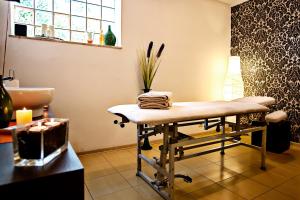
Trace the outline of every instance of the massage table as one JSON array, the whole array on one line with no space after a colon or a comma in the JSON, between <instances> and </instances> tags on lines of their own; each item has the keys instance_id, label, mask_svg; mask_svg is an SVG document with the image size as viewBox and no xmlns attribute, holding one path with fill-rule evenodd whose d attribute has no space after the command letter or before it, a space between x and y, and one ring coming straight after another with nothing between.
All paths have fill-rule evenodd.
<instances>
[{"instance_id":1,"label":"massage table","mask_svg":"<svg viewBox=\"0 0 300 200\"><path fill-rule=\"evenodd\" d=\"M266 113L269 111L269 107L255 103L232 101L214 101L210 102L181 102L173 103L172 107L166 110L148 109L140 109L136 104L122 105L115 106L108 109L109 112L116 115L121 118L121 122L116 120L113 122L120 125L123 129L126 123L135 123L137 126L137 171L136 175L140 177L165 199L170 200L174 200L174 178L182 178L187 182L192 182L191 178L187 176L179 174L175 174L175 162L186 159L218 151L223 155L226 149L242 145L257 149L261 152L261 169L266 170L266 123L260 123L260 126L252 126L251 123L241 123L241 118L247 116L258 114L260 121L264 122ZM220 123L220 133L198 137L193 137L178 131L179 127L184 127L198 125L208 123ZM159 134L163 134L163 143L160 147L160 158L149 158L142 154L141 147L141 142L144 138L153 136ZM259 147L243 143L238 137L255 131L262 131L262 146ZM154 180L142 171L142 159L147 164L151 166L157 171ZM206 146L220 143L220 147L212 148L211 149L190 154L186 154L187 150L195 149ZM224 127L227 124L226 117L235 116L234 130L228 132Z\"/></svg>"}]
</instances>

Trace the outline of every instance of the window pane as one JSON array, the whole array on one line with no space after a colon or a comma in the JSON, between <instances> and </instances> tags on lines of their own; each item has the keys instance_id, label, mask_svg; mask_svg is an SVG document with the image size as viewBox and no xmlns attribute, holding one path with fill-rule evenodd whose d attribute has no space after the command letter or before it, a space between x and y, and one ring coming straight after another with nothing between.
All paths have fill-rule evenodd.
<instances>
[{"instance_id":1,"label":"window pane","mask_svg":"<svg viewBox=\"0 0 300 200\"><path fill-rule=\"evenodd\" d=\"M114 8L116 6L114 4L115 0L102 0L102 5L105 6Z\"/></svg>"},{"instance_id":2,"label":"window pane","mask_svg":"<svg viewBox=\"0 0 300 200\"><path fill-rule=\"evenodd\" d=\"M88 8L87 12L87 16L93 18L100 19L101 17L101 6L99 6L88 4L87 7L88 5L87 10Z\"/></svg>"},{"instance_id":3,"label":"window pane","mask_svg":"<svg viewBox=\"0 0 300 200\"><path fill-rule=\"evenodd\" d=\"M57 12L69 14L70 12L70 0L54 0L54 11Z\"/></svg>"},{"instance_id":4,"label":"window pane","mask_svg":"<svg viewBox=\"0 0 300 200\"><path fill-rule=\"evenodd\" d=\"M35 0L35 7L38 9L52 11L52 0Z\"/></svg>"},{"instance_id":5,"label":"window pane","mask_svg":"<svg viewBox=\"0 0 300 200\"><path fill-rule=\"evenodd\" d=\"M15 12L14 16L15 20L13 20L17 23L32 24L33 24L33 11L34 10L25 8L19 7L15 7Z\"/></svg>"},{"instance_id":6,"label":"window pane","mask_svg":"<svg viewBox=\"0 0 300 200\"><path fill-rule=\"evenodd\" d=\"M52 25L52 13L50 12L40 11L36 11L35 19L35 23L36 25L40 25L45 24Z\"/></svg>"},{"instance_id":7,"label":"window pane","mask_svg":"<svg viewBox=\"0 0 300 200\"><path fill-rule=\"evenodd\" d=\"M86 18L80 17L72 16L71 21L71 28L72 30L85 31L86 29Z\"/></svg>"},{"instance_id":8,"label":"window pane","mask_svg":"<svg viewBox=\"0 0 300 200\"><path fill-rule=\"evenodd\" d=\"M97 4L97 5L101 5L101 0L87 0L88 3Z\"/></svg>"},{"instance_id":9,"label":"window pane","mask_svg":"<svg viewBox=\"0 0 300 200\"><path fill-rule=\"evenodd\" d=\"M27 25L27 36L30 37L34 37L34 26Z\"/></svg>"},{"instance_id":10,"label":"window pane","mask_svg":"<svg viewBox=\"0 0 300 200\"><path fill-rule=\"evenodd\" d=\"M66 30L55 29L55 37L58 38L59 38L65 41L69 41L70 39L70 31Z\"/></svg>"},{"instance_id":11,"label":"window pane","mask_svg":"<svg viewBox=\"0 0 300 200\"><path fill-rule=\"evenodd\" d=\"M111 22L108 22L102 21L102 29L104 34L106 34L106 33L108 30L108 26L111 25L111 30L115 35L115 26L114 28L115 24Z\"/></svg>"},{"instance_id":12,"label":"window pane","mask_svg":"<svg viewBox=\"0 0 300 200\"><path fill-rule=\"evenodd\" d=\"M87 24L88 22L87 27L87 31L90 32L96 33L100 33L100 20L98 20L88 19Z\"/></svg>"},{"instance_id":13,"label":"window pane","mask_svg":"<svg viewBox=\"0 0 300 200\"><path fill-rule=\"evenodd\" d=\"M86 16L86 3L76 2L77 1L72 1L72 15L85 16Z\"/></svg>"},{"instance_id":14,"label":"window pane","mask_svg":"<svg viewBox=\"0 0 300 200\"><path fill-rule=\"evenodd\" d=\"M105 20L109 21L113 21L115 20L114 17L114 11L116 10L109 8L103 7L102 10L103 14L102 12L102 19Z\"/></svg>"},{"instance_id":15,"label":"window pane","mask_svg":"<svg viewBox=\"0 0 300 200\"><path fill-rule=\"evenodd\" d=\"M94 39L93 44L98 44L99 46L100 42L100 34L94 34Z\"/></svg>"},{"instance_id":16,"label":"window pane","mask_svg":"<svg viewBox=\"0 0 300 200\"><path fill-rule=\"evenodd\" d=\"M42 34L42 32L41 27L36 26L35 29L35 35L37 36L41 36Z\"/></svg>"},{"instance_id":17,"label":"window pane","mask_svg":"<svg viewBox=\"0 0 300 200\"><path fill-rule=\"evenodd\" d=\"M76 32L72 31L71 36L71 40L75 42L79 42L86 43L86 38L85 40L86 36L85 33L81 32Z\"/></svg>"},{"instance_id":18,"label":"window pane","mask_svg":"<svg viewBox=\"0 0 300 200\"><path fill-rule=\"evenodd\" d=\"M21 0L20 3L20 5L27 7L33 8L33 0Z\"/></svg>"},{"instance_id":19,"label":"window pane","mask_svg":"<svg viewBox=\"0 0 300 200\"><path fill-rule=\"evenodd\" d=\"M59 14L55 13L54 24L55 28L71 29L70 28L70 20L69 15Z\"/></svg>"}]
</instances>

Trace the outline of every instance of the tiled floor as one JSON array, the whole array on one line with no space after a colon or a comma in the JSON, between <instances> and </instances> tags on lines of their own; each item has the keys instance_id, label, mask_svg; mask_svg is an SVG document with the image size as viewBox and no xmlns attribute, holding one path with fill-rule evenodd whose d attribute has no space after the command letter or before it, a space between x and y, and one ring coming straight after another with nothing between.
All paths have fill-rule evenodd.
<instances>
[{"instance_id":1,"label":"tiled floor","mask_svg":"<svg viewBox=\"0 0 300 200\"><path fill-rule=\"evenodd\" d=\"M218 152L200 157L178 162L176 164L176 173L186 174L193 178L193 182L189 184L184 182L180 179L176 179L175 184L176 191L175 195L177 199L183 200L210 199L220 200L239 199L276 200L300 199L300 145L293 144L288 152L281 154L268 153L267 162L267 171L262 171L259 169L260 161L260 152L241 146L226 150L226 154L222 157ZM135 148L123 149L90 154L79 156L85 168L85 200L92 200L158 200L163 199L142 180L135 176L136 160L136 153ZM154 150L142 152L150 157L159 156L158 143L152 144ZM148 175L153 176L154 170L150 167L146 166L144 169Z\"/></svg>"}]
</instances>

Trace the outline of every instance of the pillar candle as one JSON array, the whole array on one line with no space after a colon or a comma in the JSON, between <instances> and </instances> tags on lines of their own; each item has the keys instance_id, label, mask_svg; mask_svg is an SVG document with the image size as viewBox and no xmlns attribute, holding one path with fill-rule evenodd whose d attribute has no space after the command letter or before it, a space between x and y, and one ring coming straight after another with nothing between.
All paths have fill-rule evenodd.
<instances>
[{"instance_id":1,"label":"pillar candle","mask_svg":"<svg viewBox=\"0 0 300 200\"><path fill-rule=\"evenodd\" d=\"M17 125L24 125L28 123L32 122L32 110L28 110L25 108L22 110L17 110L16 113L16 119Z\"/></svg>"}]
</instances>

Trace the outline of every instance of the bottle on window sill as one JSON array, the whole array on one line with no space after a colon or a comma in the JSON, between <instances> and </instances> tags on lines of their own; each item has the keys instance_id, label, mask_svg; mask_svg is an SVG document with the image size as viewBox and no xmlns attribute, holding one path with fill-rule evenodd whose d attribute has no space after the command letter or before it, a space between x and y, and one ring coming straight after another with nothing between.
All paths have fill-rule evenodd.
<instances>
[{"instance_id":1,"label":"bottle on window sill","mask_svg":"<svg viewBox=\"0 0 300 200\"><path fill-rule=\"evenodd\" d=\"M100 39L99 37L100 43L100 45L104 45L104 37L103 30L101 30L100 35Z\"/></svg>"}]
</instances>

